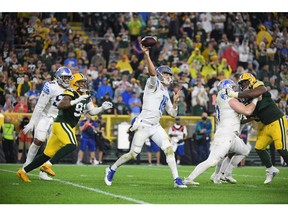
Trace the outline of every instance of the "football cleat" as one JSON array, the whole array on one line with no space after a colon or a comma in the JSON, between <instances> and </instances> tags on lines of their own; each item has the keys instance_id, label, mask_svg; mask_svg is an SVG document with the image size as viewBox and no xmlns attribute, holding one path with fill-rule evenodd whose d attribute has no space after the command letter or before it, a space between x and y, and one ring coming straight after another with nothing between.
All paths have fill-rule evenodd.
<instances>
[{"instance_id":1,"label":"football cleat","mask_svg":"<svg viewBox=\"0 0 288 216\"><path fill-rule=\"evenodd\" d=\"M192 180L188 178L184 178L184 181L183 182L185 185L198 186L201 184L197 182L195 182Z\"/></svg>"},{"instance_id":2,"label":"football cleat","mask_svg":"<svg viewBox=\"0 0 288 216\"><path fill-rule=\"evenodd\" d=\"M28 174L21 169L23 168L19 168L19 169L16 174L21 180L28 183L31 182L31 181L27 175Z\"/></svg>"},{"instance_id":3,"label":"football cleat","mask_svg":"<svg viewBox=\"0 0 288 216\"><path fill-rule=\"evenodd\" d=\"M55 172L51 169L52 165L47 163L46 163L44 164L40 167L40 169L41 171L47 173L48 175L55 176Z\"/></svg>"},{"instance_id":4,"label":"football cleat","mask_svg":"<svg viewBox=\"0 0 288 216\"><path fill-rule=\"evenodd\" d=\"M113 177L116 171L112 170L111 167L112 166L110 166L106 168L105 173L104 182L105 180L106 185L111 186L112 184Z\"/></svg>"},{"instance_id":5,"label":"football cleat","mask_svg":"<svg viewBox=\"0 0 288 216\"><path fill-rule=\"evenodd\" d=\"M47 173L45 172L40 171L39 174L39 179L42 180L50 181L54 179L50 177L49 177Z\"/></svg>"},{"instance_id":6,"label":"football cleat","mask_svg":"<svg viewBox=\"0 0 288 216\"><path fill-rule=\"evenodd\" d=\"M223 176L225 180L226 181L232 184L236 184L237 182L238 181L231 176L232 175L226 176L225 175Z\"/></svg>"},{"instance_id":7,"label":"football cleat","mask_svg":"<svg viewBox=\"0 0 288 216\"><path fill-rule=\"evenodd\" d=\"M273 167L269 168L271 169L266 169L266 181L265 179L264 184L269 184L276 175L280 172L277 168Z\"/></svg>"},{"instance_id":8,"label":"football cleat","mask_svg":"<svg viewBox=\"0 0 288 216\"><path fill-rule=\"evenodd\" d=\"M174 187L177 188L186 188L188 187L184 184L183 183L182 181L179 177L175 179L174 182Z\"/></svg>"}]
</instances>

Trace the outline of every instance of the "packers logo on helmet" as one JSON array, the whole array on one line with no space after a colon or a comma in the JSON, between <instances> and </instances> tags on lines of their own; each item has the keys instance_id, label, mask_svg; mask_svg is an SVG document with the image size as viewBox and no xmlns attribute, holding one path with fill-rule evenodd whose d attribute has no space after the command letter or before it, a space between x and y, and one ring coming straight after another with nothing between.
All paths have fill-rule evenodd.
<instances>
[{"instance_id":1,"label":"packers logo on helmet","mask_svg":"<svg viewBox=\"0 0 288 216\"><path fill-rule=\"evenodd\" d=\"M70 82L70 86L76 91L79 91L83 93L87 91L87 79L83 74L79 73L75 73L74 75L73 73L73 78Z\"/></svg>"},{"instance_id":2,"label":"packers logo on helmet","mask_svg":"<svg viewBox=\"0 0 288 216\"><path fill-rule=\"evenodd\" d=\"M241 85L242 82L248 80L249 82L249 88L252 88L253 86L257 81L254 75L253 75L249 73L243 73L240 77L238 81L239 84Z\"/></svg>"}]
</instances>

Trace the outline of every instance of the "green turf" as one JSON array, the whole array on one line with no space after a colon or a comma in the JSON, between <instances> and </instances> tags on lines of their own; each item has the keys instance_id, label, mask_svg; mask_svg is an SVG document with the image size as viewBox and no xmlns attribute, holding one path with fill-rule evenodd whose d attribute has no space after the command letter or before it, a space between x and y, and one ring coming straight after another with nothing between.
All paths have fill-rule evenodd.
<instances>
[{"instance_id":1,"label":"green turf","mask_svg":"<svg viewBox=\"0 0 288 216\"><path fill-rule=\"evenodd\" d=\"M126 165L121 166L116 172L112 186L106 186L104 182L104 171L107 166L98 166L54 165L53 169L56 173L55 180L51 181L42 181L38 179L38 170L32 171L29 175L32 183L23 183L15 174L20 165L0 164L0 184L1 192L0 203L3 204L139 204L143 203L156 204L288 204L288 171L287 167L278 167L281 171L269 185L264 185L265 175L265 167L244 167L234 169L233 176L237 179L238 183L234 185L226 183L220 185L216 185L210 182L209 178L214 169L210 169L196 179L201 185L197 187L190 187L186 189L177 189L173 187L172 175L168 166ZM190 166L180 166L178 169L180 177L187 177L194 167Z\"/></svg>"}]
</instances>

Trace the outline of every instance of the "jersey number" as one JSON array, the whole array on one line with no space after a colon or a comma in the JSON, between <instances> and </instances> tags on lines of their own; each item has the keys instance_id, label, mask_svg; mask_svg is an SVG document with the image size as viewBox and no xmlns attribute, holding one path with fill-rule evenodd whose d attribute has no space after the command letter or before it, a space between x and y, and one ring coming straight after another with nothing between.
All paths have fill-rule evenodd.
<instances>
[{"instance_id":1,"label":"jersey number","mask_svg":"<svg viewBox=\"0 0 288 216\"><path fill-rule=\"evenodd\" d=\"M81 103L76 104L74 115L76 117L80 117L83 112L83 111L86 107L86 104L84 104L80 102Z\"/></svg>"},{"instance_id":2,"label":"jersey number","mask_svg":"<svg viewBox=\"0 0 288 216\"><path fill-rule=\"evenodd\" d=\"M63 96L62 94L58 95L57 95L54 102L53 101L53 106L57 107L58 103L62 100Z\"/></svg>"}]
</instances>

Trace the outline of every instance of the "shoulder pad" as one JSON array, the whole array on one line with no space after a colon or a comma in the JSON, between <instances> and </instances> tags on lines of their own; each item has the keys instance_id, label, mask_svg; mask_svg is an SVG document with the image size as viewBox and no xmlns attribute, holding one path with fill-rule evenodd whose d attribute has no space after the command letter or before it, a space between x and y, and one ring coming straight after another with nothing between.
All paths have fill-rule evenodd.
<instances>
[{"instance_id":1,"label":"shoulder pad","mask_svg":"<svg viewBox=\"0 0 288 216\"><path fill-rule=\"evenodd\" d=\"M42 91L48 94L52 93L51 92L51 90L49 86L49 82L46 82L43 87Z\"/></svg>"},{"instance_id":2,"label":"shoulder pad","mask_svg":"<svg viewBox=\"0 0 288 216\"><path fill-rule=\"evenodd\" d=\"M73 97L74 97L74 91L70 89L66 89L63 93L62 95L64 96L67 95Z\"/></svg>"},{"instance_id":3,"label":"shoulder pad","mask_svg":"<svg viewBox=\"0 0 288 216\"><path fill-rule=\"evenodd\" d=\"M49 84L58 84L54 81L49 81Z\"/></svg>"},{"instance_id":4,"label":"shoulder pad","mask_svg":"<svg viewBox=\"0 0 288 216\"><path fill-rule=\"evenodd\" d=\"M264 83L261 81L257 80L255 84L253 85L253 89L259 87L260 86L264 86Z\"/></svg>"}]
</instances>

